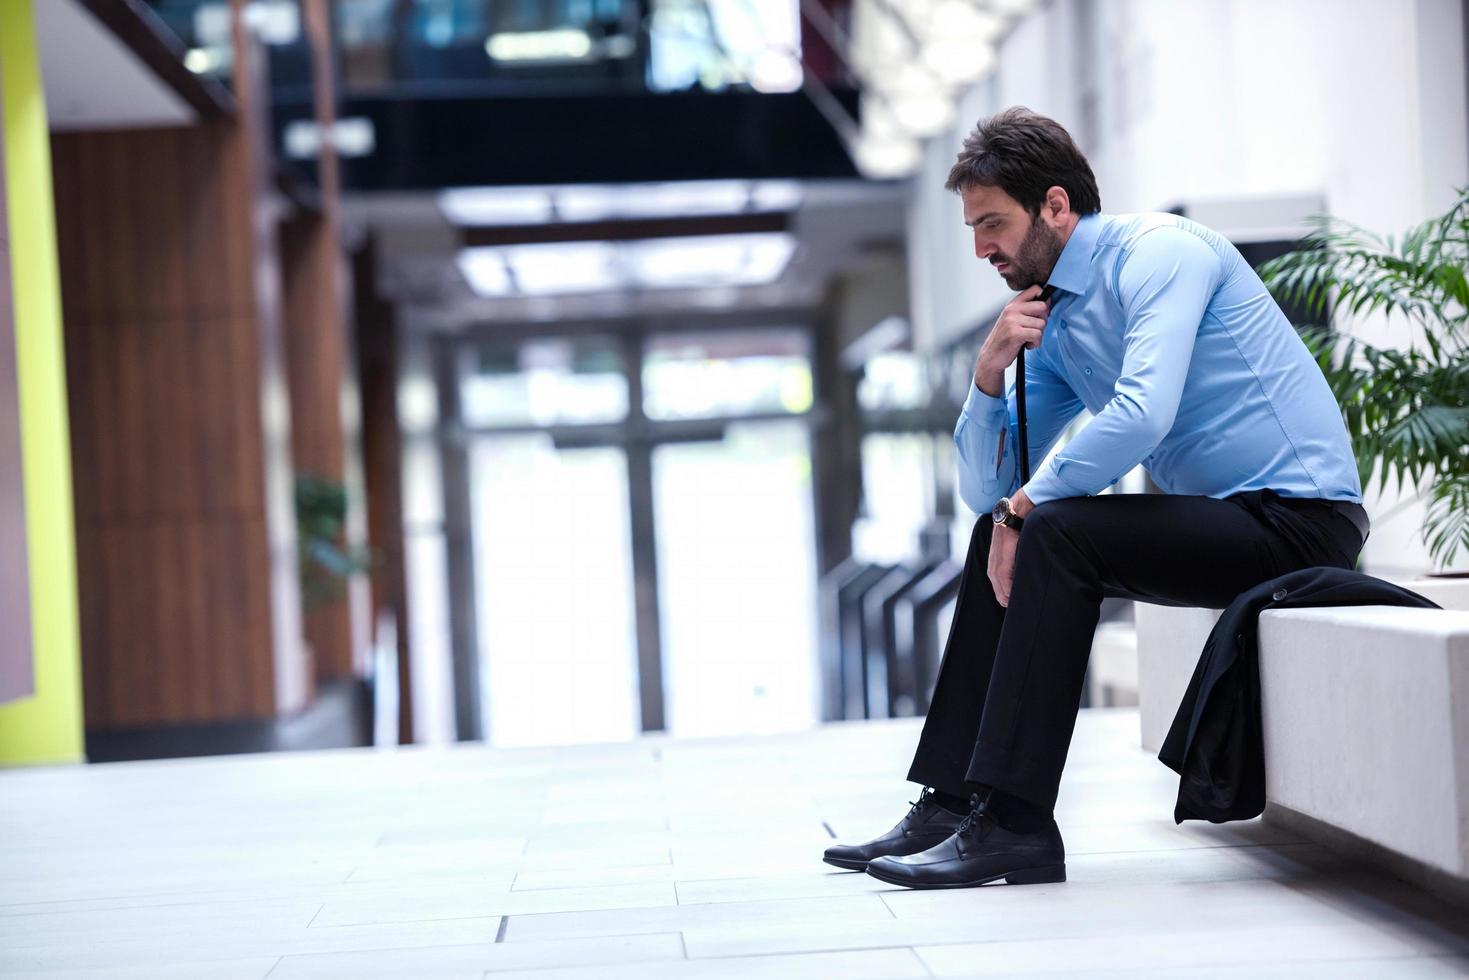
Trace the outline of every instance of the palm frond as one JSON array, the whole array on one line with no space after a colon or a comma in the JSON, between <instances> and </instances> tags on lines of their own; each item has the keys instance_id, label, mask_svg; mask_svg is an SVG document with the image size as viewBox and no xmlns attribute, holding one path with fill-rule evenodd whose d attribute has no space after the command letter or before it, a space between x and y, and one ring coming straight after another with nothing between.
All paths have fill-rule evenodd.
<instances>
[{"instance_id":1,"label":"palm frond","mask_svg":"<svg viewBox=\"0 0 1469 980\"><path fill-rule=\"evenodd\" d=\"M1469 271L1469 190L1466 186L1446 213L1419 224L1395 240L1330 216L1319 216L1300 248L1263 265L1259 273L1278 299L1295 304L1317 323L1380 314L1402 318L1421 328L1424 344L1396 349L1374 347L1331 332L1327 326L1303 330L1303 337L1336 398L1353 445L1363 487L1375 476L1382 490L1394 482L1401 489L1430 479L1430 504L1422 530L1432 558L1442 565L1452 561L1462 547L1469 554Z\"/></svg>"}]
</instances>

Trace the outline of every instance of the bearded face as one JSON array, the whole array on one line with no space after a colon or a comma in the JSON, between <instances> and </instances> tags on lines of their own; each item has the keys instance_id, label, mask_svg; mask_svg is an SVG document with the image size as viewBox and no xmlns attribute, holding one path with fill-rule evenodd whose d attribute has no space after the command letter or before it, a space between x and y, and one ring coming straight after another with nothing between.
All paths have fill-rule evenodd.
<instances>
[{"instance_id":1,"label":"bearded face","mask_svg":"<svg viewBox=\"0 0 1469 980\"><path fill-rule=\"evenodd\" d=\"M1030 217L1030 225L1013 256L997 254L991 258L992 264L996 266L1007 286L1014 291L1021 291L1032 285L1043 285L1049 277L1062 251L1064 243L1056 231L1036 217Z\"/></svg>"},{"instance_id":2,"label":"bearded face","mask_svg":"<svg viewBox=\"0 0 1469 980\"><path fill-rule=\"evenodd\" d=\"M1012 290L1020 291L1032 285L1045 284L1064 246L1063 236L1039 214L1032 214L997 186L971 185L961 190L966 224L973 230L976 256L992 265Z\"/></svg>"}]
</instances>

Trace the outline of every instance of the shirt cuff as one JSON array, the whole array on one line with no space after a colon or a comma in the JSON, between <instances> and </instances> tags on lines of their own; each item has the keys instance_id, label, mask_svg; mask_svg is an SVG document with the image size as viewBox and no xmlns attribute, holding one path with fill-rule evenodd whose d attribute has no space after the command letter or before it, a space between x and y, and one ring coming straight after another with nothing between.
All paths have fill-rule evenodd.
<instances>
[{"instance_id":1,"label":"shirt cuff","mask_svg":"<svg viewBox=\"0 0 1469 980\"><path fill-rule=\"evenodd\" d=\"M1022 488L1029 499L1035 506L1052 500L1087 495L1066 485L1055 473L1052 467L1046 465L1041 471L1033 474L1031 480Z\"/></svg>"},{"instance_id":2,"label":"shirt cuff","mask_svg":"<svg viewBox=\"0 0 1469 980\"><path fill-rule=\"evenodd\" d=\"M972 419L984 420L991 418L1008 420L1008 407L1005 399L989 395L978 388L977 384L971 382L971 387L961 412Z\"/></svg>"}]
</instances>

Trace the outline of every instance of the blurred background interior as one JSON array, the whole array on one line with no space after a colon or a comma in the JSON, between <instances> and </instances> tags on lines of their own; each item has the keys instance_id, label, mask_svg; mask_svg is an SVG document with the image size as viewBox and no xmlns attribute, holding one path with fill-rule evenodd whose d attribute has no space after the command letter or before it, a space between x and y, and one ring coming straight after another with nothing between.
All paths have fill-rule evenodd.
<instances>
[{"instance_id":1,"label":"blurred background interior","mask_svg":"<svg viewBox=\"0 0 1469 980\"><path fill-rule=\"evenodd\" d=\"M1018 102L1067 124L1096 169L1106 211L1175 210L1222 231L1256 264L1290 249L1319 211L1392 232L1445 210L1469 175L1464 2L1448 0L4 0L0 7L4 190L0 205L0 531L5 636L0 643L0 765L483 739L500 746L787 731L826 721L922 714L943 647L974 515L956 497L952 432L980 343L1009 293L973 253L957 199L941 186L962 138L981 117ZM1465 567L1434 562L1420 536L1425 506L1414 488L1368 497L1375 524L1362 567L1394 578ZM1131 604L1108 601L1094 651L1086 704L1137 703L1136 642ZM1368 316L1352 329L1386 347L1408 343L1403 326ZM1117 491L1150 492L1138 470Z\"/></svg>"}]
</instances>

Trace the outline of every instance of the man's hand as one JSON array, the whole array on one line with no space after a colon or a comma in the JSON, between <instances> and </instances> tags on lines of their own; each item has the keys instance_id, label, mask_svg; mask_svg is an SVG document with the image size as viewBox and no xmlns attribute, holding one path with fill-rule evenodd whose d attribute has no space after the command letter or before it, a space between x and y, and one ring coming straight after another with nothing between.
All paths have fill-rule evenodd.
<instances>
[{"instance_id":1,"label":"man's hand","mask_svg":"<svg viewBox=\"0 0 1469 980\"><path fill-rule=\"evenodd\" d=\"M981 348L976 364L975 383L985 393L994 397L1003 397L1004 373L1007 367L1014 362L1021 348L1034 349L1040 345L1049 309L1048 304L1038 298L1042 290L1042 286L1034 285L1021 292L1005 307Z\"/></svg>"},{"instance_id":2,"label":"man's hand","mask_svg":"<svg viewBox=\"0 0 1469 980\"><path fill-rule=\"evenodd\" d=\"M1008 606L1013 579L1014 561L1020 533L1003 525L995 524L993 528L989 556L988 574L998 603L1003 607Z\"/></svg>"},{"instance_id":3,"label":"man's hand","mask_svg":"<svg viewBox=\"0 0 1469 980\"><path fill-rule=\"evenodd\" d=\"M988 573L997 600L1002 607L1008 607L1013 580L1015 557L1021 532L997 523L993 528L989 556ZM1012 512L1023 519L1035 506L1022 489L1010 498Z\"/></svg>"}]
</instances>

